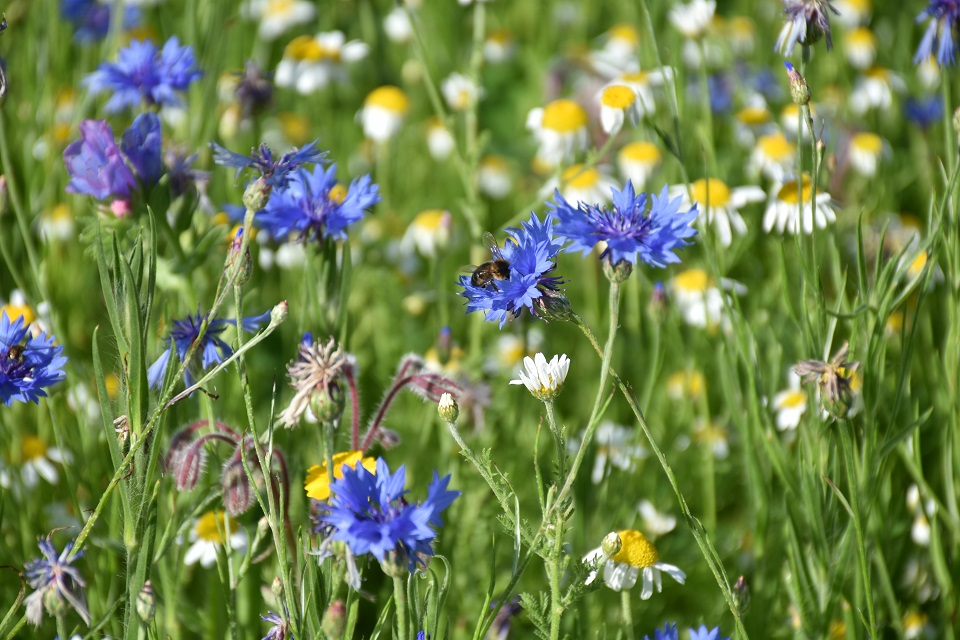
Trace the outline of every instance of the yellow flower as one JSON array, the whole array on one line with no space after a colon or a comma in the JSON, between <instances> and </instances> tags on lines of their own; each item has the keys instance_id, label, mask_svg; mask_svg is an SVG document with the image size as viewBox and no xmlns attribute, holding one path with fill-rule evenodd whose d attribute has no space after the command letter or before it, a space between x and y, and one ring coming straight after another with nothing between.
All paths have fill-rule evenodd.
<instances>
[{"instance_id":1,"label":"yellow flower","mask_svg":"<svg viewBox=\"0 0 960 640\"><path fill-rule=\"evenodd\" d=\"M331 495L329 477L326 462L321 465L314 465L309 468L305 481L305 490L308 497L317 500L328 500ZM374 474L376 467L376 460L371 457L363 457L363 451L349 451L333 455L334 479L342 479L344 466L353 470L358 462L367 470Z\"/></svg>"}]
</instances>

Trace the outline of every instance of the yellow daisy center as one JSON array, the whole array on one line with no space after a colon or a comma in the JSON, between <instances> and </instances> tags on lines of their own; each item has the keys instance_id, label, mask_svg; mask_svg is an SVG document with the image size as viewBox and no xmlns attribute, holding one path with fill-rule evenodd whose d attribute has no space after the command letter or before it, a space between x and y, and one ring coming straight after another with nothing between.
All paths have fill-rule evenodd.
<instances>
[{"instance_id":1,"label":"yellow daisy center","mask_svg":"<svg viewBox=\"0 0 960 640\"><path fill-rule=\"evenodd\" d=\"M289 112L284 112L277 115L284 136L294 145L301 145L307 141L311 133L311 126L307 118L301 115Z\"/></svg>"},{"instance_id":2,"label":"yellow daisy center","mask_svg":"<svg viewBox=\"0 0 960 640\"><path fill-rule=\"evenodd\" d=\"M795 146L780 132L760 137L758 141L758 148L762 151L764 155L776 162L783 162L793 156L795 152Z\"/></svg>"},{"instance_id":3,"label":"yellow daisy center","mask_svg":"<svg viewBox=\"0 0 960 640\"><path fill-rule=\"evenodd\" d=\"M62 222L71 219L72 215L70 207L64 203L60 203L54 207L50 214L50 218L55 221Z\"/></svg>"},{"instance_id":4,"label":"yellow daisy center","mask_svg":"<svg viewBox=\"0 0 960 640\"><path fill-rule=\"evenodd\" d=\"M506 368L515 366L520 363L525 354L524 344L522 340L512 340L500 348L499 353L500 364Z\"/></svg>"},{"instance_id":5,"label":"yellow daisy center","mask_svg":"<svg viewBox=\"0 0 960 640\"><path fill-rule=\"evenodd\" d=\"M317 41L314 37L303 35L292 40L287 46L284 51L284 57L295 60L317 62L325 59L335 62L339 61L341 52L339 48L332 48L324 45Z\"/></svg>"},{"instance_id":6,"label":"yellow daisy center","mask_svg":"<svg viewBox=\"0 0 960 640\"><path fill-rule=\"evenodd\" d=\"M21 443L21 462L24 463L40 459L45 457L48 449L45 443L35 436L27 435L22 438Z\"/></svg>"},{"instance_id":7,"label":"yellow daisy center","mask_svg":"<svg viewBox=\"0 0 960 640\"><path fill-rule=\"evenodd\" d=\"M481 161L481 169L506 172L508 169L508 163L503 157L493 155L484 157Z\"/></svg>"},{"instance_id":8,"label":"yellow daisy center","mask_svg":"<svg viewBox=\"0 0 960 640\"><path fill-rule=\"evenodd\" d=\"M611 557L612 560L635 567L644 568L652 566L658 562L659 556L655 546L638 530L623 530L618 532L622 545L620 551Z\"/></svg>"},{"instance_id":9,"label":"yellow daisy center","mask_svg":"<svg viewBox=\"0 0 960 640\"><path fill-rule=\"evenodd\" d=\"M795 205L800 202L799 196L803 198L803 202L809 202L812 189L812 183L808 175L804 174L801 180L801 188L798 193L798 184L796 180L791 180L782 186L777 195L778 200L784 203Z\"/></svg>"},{"instance_id":10,"label":"yellow daisy center","mask_svg":"<svg viewBox=\"0 0 960 640\"><path fill-rule=\"evenodd\" d=\"M879 156L882 150L882 140L877 134L865 132L855 134L851 140L851 145L857 149L875 156Z\"/></svg>"},{"instance_id":11,"label":"yellow daisy center","mask_svg":"<svg viewBox=\"0 0 960 640\"><path fill-rule=\"evenodd\" d=\"M629 24L619 24L612 27L607 33L608 37L612 40L621 40L633 45L636 45L639 41L639 35L635 28Z\"/></svg>"},{"instance_id":12,"label":"yellow daisy center","mask_svg":"<svg viewBox=\"0 0 960 640\"><path fill-rule=\"evenodd\" d=\"M572 100L560 99L548 104L544 109L542 125L544 128L566 133L571 133L585 127L588 121L587 112L578 104Z\"/></svg>"},{"instance_id":13,"label":"yellow daisy center","mask_svg":"<svg viewBox=\"0 0 960 640\"><path fill-rule=\"evenodd\" d=\"M676 275L673 280L674 286L679 289L694 292L705 292L710 285L710 278L705 270L696 268L686 270Z\"/></svg>"},{"instance_id":14,"label":"yellow daisy center","mask_svg":"<svg viewBox=\"0 0 960 640\"><path fill-rule=\"evenodd\" d=\"M227 521L224 511L209 511L202 515L197 521L195 530L199 539L202 540L222 545L224 542L224 534L226 533ZM229 527L231 532L237 532L239 529L239 525L233 518L229 518Z\"/></svg>"},{"instance_id":15,"label":"yellow daisy center","mask_svg":"<svg viewBox=\"0 0 960 640\"><path fill-rule=\"evenodd\" d=\"M624 74L620 77L621 81L632 84L645 85L648 83L648 75L643 72L629 72Z\"/></svg>"},{"instance_id":16,"label":"yellow daisy center","mask_svg":"<svg viewBox=\"0 0 960 640\"><path fill-rule=\"evenodd\" d=\"M604 89L602 93L601 101L604 106L622 110L627 108L636 102L636 93L631 89L623 85L611 85Z\"/></svg>"},{"instance_id":17,"label":"yellow daisy center","mask_svg":"<svg viewBox=\"0 0 960 640\"><path fill-rule=\"evenodd\" d=\"M512 39L512 35L510 31L503 29L497 29L490 32L487 39L492 42L500 44L504 44L509 43Z\"/></svg>"},{"instance_id":18,"label":"yellow daisy center","mask_svg":"<svg viewBox=\"0 0 960 640\"><path fill-rule=\"evenodd\" d=\"M903 317L903 312L898 310L891 313L886 320L885 327L888 332L899 334L902 330L904 315Z\"/></svg>"},{"instance_id":19,"label":"yellow daisy center","mask_svg":"<svg viewBox=\"0 0 960 640\"><path fill-rule=\"evenodd\" d=\"M913 611L906 614L903 618L902 625L905 631L916 631L926 625L928 619L927 615L914 611Z\"/></svg>"},{"instance_id":20,"label":"yellow daisy center","mask_svg":"<svg viewBox=\"0 0 960 640\"><path fill-rule=\"evenodd\" d=\"M309 468L304 485L307 496L317 500L327 500L330 496L330 486L326 463L320 465L314 465ZM358 462L366 469L373 473L376 468L376 460L371 457L364 458L362 451L349 451L333 455L334 479L342 479L344 466L353 470Z\"/></svg>"},{"instance_id":21,"label":"yellow daisy center","mask_svg":"<svg viewBox=\"0 0 960 640\"><path fill-rule=\"evenodd\" d=\"M769 121L770 117L770 111L765 107L760 106L756 107L747 107L739 111L736 117L741 123L750 126L755 126L763 124Z\"/></svg>"},{"instance_id":22,"label":"yellow daisy center","mask_svg":"<svg viewBox=\"0 0 960 640\"><path fill-rule=\"evenodd\" d=\"M797 390L793 390L783 396L778 404L778 409L795 409L804 406L806 402L806 395L803 391Z\"/></svg>"},{"instance_id":23,"label":"yellow daisy center","mask_svg":"<svg viewBox=\"0 0 960 640\"><path fill-rule=\"evenodd\" d=\"M578 188L589 188L597 185L600 179L600 172L595 168L591 168L584 170L582 164L574 164L563 171L561 181L569 187Z\"/></svg>"},{"instance_id":24,"label":"yellow daisy center","mask_svg":"<svg viewBox=\"0 0 960 640\"><path fill-rule=\"evenodd\" d=\"M830 640L844 640L846 637L846 626L844 621L840 620L834 620L829 624L828 631L828 636Z\"/></svg>"},{"instance_id":25,"label":"yellow daisy center","mask_svg":"<svg viewBox=\"0 0 960 640\"><path fill-rule=\"evenodd\" d=\"M348 195L348 188L341 183L337 183L329 190L328 197L329 200L338 204L342 204Z\"/></svg>"},{"instance_id":26,"label":"yellow daisy center","mask_svg":"<svg viewBox=\"0 0 960 640\"><path fill-rule=\"evenodd\" d=\"M624 159L639 162L646 164L653 164L657 163L661 160L662 156L657 146L651 143L642 141L630 143L624 146L620 152L620 156Z\"/></svg>"},{"instance_id":27,"label":"yellow daisy center","mask_svg":"<svg viewBox=\"0 0 960 640\"><path fill-rule=\"evenodd\" d=\"M409 99L405 93L398 87L388 85L377 88L368 95L365 101L365 106L375 106L390 110L400 114L406 114L409 109Z\"/></svg>"},{"instance_id":28,"label":"yellow daisy center","mask_svg":"<svg viewBox=\"0 0 960 640\"><path fill-rule=\"evenodd\" d=\"M746 38L752 36L754 32L754 23L750 18L743 16L735 16L728 20L726 25L729 32L733 37L742 38Z\"/></svg>"},{"instance_id":29,"label":"yellow daisy center","mask_svg":"<svg viewBox=\"0 0 960 640\"><path fill-rule=\"evenodd\" d=\"M851 47L875 47L876 41L876 37L870 29L863 27L858 27L848 33L845 40L847 45Z\"/></svg>"},{"instance_id":30,"label":"yellow daisy center","mask_svg":"<svg viewBox=\"0 0 960 640\"><path fill-rule=\"evenodd\" d=\"M295 4L295 0L270 0L264 9L263 14L264 17L278 17L288 15L294 8Z\"/></svg>"},{"instance_id":31,"label":"yellow daisy center","mask_svg":"<svg viewBox=\"0 0 960 640\"><path fill-rule=\"evenodd\" d=\"M878 80L885 83L889 80L889 74L888 70L881 67L874 67L865 72L865 76L869 78Z\"/></svg>"},{"instance_id":32,"label":"yellow daisy center","mask_svg":"<svg viewBox=\"0 0 960 640\"><path fill-rule=\"evenodd\" d=\"M16 321L17 318L22 317L25 325L31 323L35 320L35 314L30 306L26 304L17 304L9 303L0 308L0 313L5 312L11 323Z\"/></svg>"},{"instance_id":33,"label":"yellow daisy center","mask_svg":"<svg viewBox=\"0 0 960 640\"><path fill-rule=\"evenodd\" d=\"M871 0L845 0L845 4L850 8L855 10L859 12L865 12L871 10Z\"/></svg>"},{"instance_id":34,"label":"yellow daisy center","mask_svg":"<svg viewBox=\"0 0 960 640\"><path fill-rule=\"evenodd\" d=\"M919 275L927 263L928 257L926 252L920 252L911 263L908 269L908 272L911 277L915 277Z\"/></svg>"},{"instance_id":35,"label":"yellow daisy center","mask_svg":"<svg viewBox=\"0 0 960 640\"><path fill-rule=\"evenodd\" d=\"M434 232L438 230L442 227L447 211L440 209L430 209L422 212L415 217L413 225L423 230Z\"/></svg>"},{"instance_id":36,"label":"yellow daisy center","mask_svg":"<svg viewBox=\"0 0 960 640\"><path fill-rule=\"evenodd\" d=\"M691 191L694 200L701 203L706 207L724 207L730 202L730 190L724 182L718 179L712 178L706 179L698 179L691 184Z\"/></svg>"}]
</instances>

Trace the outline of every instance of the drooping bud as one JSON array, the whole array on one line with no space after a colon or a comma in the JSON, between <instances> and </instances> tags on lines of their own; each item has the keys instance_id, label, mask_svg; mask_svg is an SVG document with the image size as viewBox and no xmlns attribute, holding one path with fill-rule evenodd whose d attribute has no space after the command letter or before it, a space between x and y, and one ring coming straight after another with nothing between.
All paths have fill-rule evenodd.
<instances>
[{"instance_id":1,"label":"drooping bud","mask_svg":"<svg viewBox=\"0 0 960 640\"><path fill-rule=\"evenodd\" d=\"M267 182L265 178L260 177L248 185L245 190L243 196L242 201L246 209L254 212L262 210L266 205L271 192L271 187Z\"/></svg>"},{"instance_id":2,"label":"drooping bud","mask_svg":"<svg viewBox=\"0 0 960 640\"><path fill-rule=\"evenodd\" d=\"M441 397L440 401L438 404L438 414L444 421L450 424L455 424L459 416L459 408L456 401L450 393L444 393Z\"/></svg>"},{"instance_id":3,"label":"drooping bud","mask_svg":"<svg viewBox=\"0 0 960 640\"><path fill-rule=\"evenodd\" d=\"M810 91L805 79L793 66L788 60L784 62L788 74L790 85L790 93L793 100L797 105L804 106L810 103Z\"/></svg>"},{"instance_id":4,"label":"drooping bud","mask_svg":"<svg viewBox=\"0 0 960 640\"><path fill-rule=\"evenodd\" d=\"M345 630L347 613L345 605L342 600L338 599L332 602L324 613L321 624L324 634L328 637L334 639L341 639Z\"/></svg>"},{"instance_id":5,"label":"drooping bud","mask_svg":"<svg viewBox=\"0 0 960 640\"><path fill-rule=\"evenodd\" d=\"M139 592L136 601L136 611L141 621L145 624L150 624L155 616L156 610L156 603L153 586L151 581L147 580Z\"/></svg>"},{"instance_id":6,"label":"drooping bud","mask_svg":"<svg viewBox=\"0 0 960 640\"><path fill-rule=\"evenodd\" d=\"M249 480L241 459L238 454L231 458L224 468L221 478L222 497L225 510L231 516L237 516L247 511L252 506L252 494Z\"/></svg>"}]
</instances>

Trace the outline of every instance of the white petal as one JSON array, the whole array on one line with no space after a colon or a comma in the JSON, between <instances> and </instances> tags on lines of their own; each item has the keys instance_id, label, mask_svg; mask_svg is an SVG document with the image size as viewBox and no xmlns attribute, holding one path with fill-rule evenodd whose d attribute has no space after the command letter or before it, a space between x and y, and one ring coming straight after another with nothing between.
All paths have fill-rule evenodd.
<instances>
[{"instance_id":1,"label":"white petal","mask_svg":"<svg viewBox=\"0 0 960 640\"><path fill-rule=\"evenodd\" d=\"M643 568L643 583L640 597L644 600L648 599L652 596L653 590L653 570L649 567Z\"/></svg>"},{"instance_id":2,"label":"white petal","mask_svg":"<svg viewBox=\"0 0 960 640\"><path fill-rule=\"evenodd\" d=\"M608 560L604 568L604 580L606 585L610 588L616 591L633 588L639 576L639 568L612 560Z\"/></svg>"},{"instance_id":3,"label":"white petal","mask_svg":"<svg viewBox=\"0 0 960 640\"><path fill-rule=\"evenodd\" d=\"M184 560L185 565L190 566L197 563L205 554L206 548L210 543L202 540L198 540L190 546L185 555Z\"/></svg>"}]
</instances>

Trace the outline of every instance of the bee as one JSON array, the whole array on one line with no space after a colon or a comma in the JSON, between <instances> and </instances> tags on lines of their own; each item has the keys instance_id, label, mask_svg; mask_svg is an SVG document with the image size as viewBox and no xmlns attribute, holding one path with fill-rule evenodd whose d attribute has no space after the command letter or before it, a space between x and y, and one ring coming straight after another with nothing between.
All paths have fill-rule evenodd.
<instances>
[{"instance_id":1,"label":"bee","mask_svg":"<svg viewBox=\"0 0 960 640\"><path fill-rule=\"evenodd\" d=\"M505 259L499 246L491 233L485 232L483 236L483 242L490 249L492 260L475 267L466 267L464 271L471 272L471 285L475 287L485 287L491 284L497 292L496 280L508 280L510 275L510 262Z\"/></svg>"}]
</instances>

